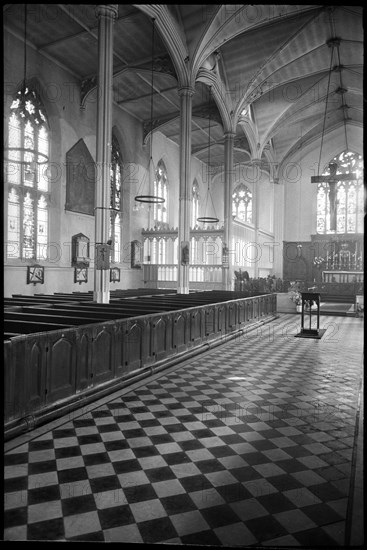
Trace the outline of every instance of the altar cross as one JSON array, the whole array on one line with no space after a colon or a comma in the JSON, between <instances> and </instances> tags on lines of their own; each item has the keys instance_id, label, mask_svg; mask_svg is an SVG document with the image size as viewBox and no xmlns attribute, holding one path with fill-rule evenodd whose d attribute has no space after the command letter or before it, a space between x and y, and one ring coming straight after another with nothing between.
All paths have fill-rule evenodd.
<instances>
[{"instance_id":1,"label":"altar cross","mask_svg":"<svg viewBox=\"0 0 367 550\"><path fill-rule=\"evenodd\" d=\"M321 175L311 177L311 183L320 183L324 182L328 183L329 187L330 216L330 231L336 231L337 226L336 222L337 204L337 183L341 181L352 181L357 179L356 175L352 173L350 174L336 174L337 169L338 167L337 163L329 163L330 176L319 176Z\"/></svg>"}]
</instances>

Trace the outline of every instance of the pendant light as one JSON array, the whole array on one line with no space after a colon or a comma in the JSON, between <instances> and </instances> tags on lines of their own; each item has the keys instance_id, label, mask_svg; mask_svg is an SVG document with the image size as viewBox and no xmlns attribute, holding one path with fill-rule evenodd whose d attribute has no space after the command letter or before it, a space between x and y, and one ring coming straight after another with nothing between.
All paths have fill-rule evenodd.
<instances>
[{"instance_id":1,"label":"pendant light","mask_svg":"<svg viewBox=\"0 0 367 550\"><path fill-rule=\"evenodd\" d=\"M151 189L152 184L155 180L155 169L152 156L153 136L153 106L154 84L154 38L155 24L155 20L153 17L152 22L152 52L151 75L151 96L150 119L150 157L148 169L148 179L149 189ZM137 196L135 196L135 201L139 203L156 204L160 204L165 202L165 198L151 194L139 194L139 191ZM140 190L143 186L146 179L145 175L142 182L142 184L139 189Z\"/></svg>"},{"instance_id":2,"label":"pendant light","mask_svg":"<svg viewBox=\"0 0 367 550\"><path fill-rule=\"evenodd\" d=\"M320 174L320 165L322 156L322 152L325 130L328 104L329 96L330 85L332 69L333 57L335 43L331 40L329 42L328 40L328 45L331 49L331 55L329 69L327 89L326 95L325 106L323 121L322 133L321 140L319 156L318 167L318 174Z\"/></svg>"},{"instance_id":3,"label":"pendant light","mask_svg":"<svg viewBox=\"0 0 367 550\"><path fill-rule=\"evenodd\" d=\"M198 222L206 224L215 224L219 222L219 218L215 216L211 216L207 215L207 208L209 200L210 199L214 213L215 215L215 209L212 197L210 190L210 157L211 127L211 111L210 113L211 105L211 87L209 87L209 116L208 139L208 160L207 164L208 170L207 169L208 181L208 186L205 201L204 216L196 218Z\"/></svg>"},{"instance_id":4,"label":"pendant light","mask_svg":"<svg viewBox=\"0 0 367 550\"><path fill-rule=\"evenodd\" d=\"M12 103L11 110L16 109L19 113L23 120L27 120L31 116L40 127L46 119L38 106L36 111L31 113L28 104L29 101L34 101L34 94L29 91L26 83L27 77L27 4L24 4L24 36L23 81L21 89L17 93L16 97ZM36 165L48 164L49 160L48 155L37 150L30 142L28 147L5 147L4 160L11 163L18 164L30 167Z\"/></svg>"},{"instance_id":5,"label":"pendant light","mask_svg":"<svg viewBox=\"0 0 367 550\"><path fill-rule=\"evenodd\" d=\"M333 162L329 163L329 176L324 176L320 175L320 167L322 156L322 151L325 132L330 87L331 75L333 70L333 60L334 48L337 48L339 59L339 70L341 71L339 51L340 39L336 37L328 39L327 44L331 51L327 90L326 97L322 131L320 148L318 166L318 176L311 176L311 183L322 183L327 182L329 186L330 214L330 231L337 233L337 183L343 181L352 181L356 179L356 174L337 174L338 167L337 163ZM345 136L347 151L348 147L346 121L345 112L347 107L344 102L344 95L345 90L342 87L341 75L340 78L340 88L336 91L342 94L342 101L343 117Z\"/></svg>"}]
</instances>

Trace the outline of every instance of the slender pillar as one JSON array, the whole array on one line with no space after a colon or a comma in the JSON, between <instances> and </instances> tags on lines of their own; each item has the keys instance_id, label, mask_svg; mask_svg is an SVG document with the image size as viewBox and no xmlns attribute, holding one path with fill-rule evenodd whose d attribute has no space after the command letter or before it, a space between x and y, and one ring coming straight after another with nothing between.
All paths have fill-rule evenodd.
<instances>
[{"instance_id":1,"label":"slender pillar","mask_svg":"<svg viewBox=\"0 0 367 550\"><path fill-rule=\"evenodd\" d=\"M180 172L179 195L179 214L178 237L178 276L177 293L182 294L189 294L189 266L191 259L189 258L190 250L190 220L191 198L191 130L192 108L192 97L194 93L194 89L190 87L183 87L178 90L180 98Z\"/></svg>"},{"instance_id":2,"label":"slender pillar","mask_svg":"<svg viewBox=\"0 0 367 550\"><path fill-rule=\"evenodd\" d=\"M232 250L233 245L232 241L233 235L232 200L233 175L234 171L233 163L234 141L235 133L231 132L227 132L224 134L225 140L224 163L225 184L224 187L224 232L223 249L227 250L228 260L228 267L222 267L222 285L224 290L232 290L232 279L234 270L233 265L235 250Z\"/></svg>"},{"instance_id":3,"label":"slender pillar","mask_svg":"<svg viewBox=\"0 0 367 550\"><path fill-rule=\"evenodd\" d=\"M260 171L260 164L257 159L252 161L253 171L253 213L254 233L255 241L254 246L254 250L255 258L253 259L254 263L254 278L259 278L259 264L260 258L263 253L262 249L260 255L258 246L259 234L259 197L259 181L261 172Z\"/></svg>"},{"instance_id":4,"label":"slender pillar","mask_svg":"<svg viewBox=\"0 0 367 550\"><path fill-rule=\"evenodd\" d=\"M95 8L98 19L98 82L96 152L97 175L95 193L95 242L94 277L94 300L98 303L109 303L110 292L109 285L109 248L102 249L101 245L105 246L110 237L110 172L112 128L112 94L113 72L113 24L118 12L118 5L99 5Z\"/></svg>"}]
</instances>

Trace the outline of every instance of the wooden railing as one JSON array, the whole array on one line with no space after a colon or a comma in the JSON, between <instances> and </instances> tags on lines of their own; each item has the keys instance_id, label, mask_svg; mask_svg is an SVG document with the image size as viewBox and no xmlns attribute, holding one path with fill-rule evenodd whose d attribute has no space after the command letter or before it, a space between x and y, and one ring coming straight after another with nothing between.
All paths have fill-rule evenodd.
<instances>
[{"instance_id":1,"label":"wooden railing","mask_svg":"<svg viewBox=\"0 0 367 550\"><path fill-rule=\"evenodd\" d=\"M186 358L193 352L199 353L226 340L247 327L272 320L276 313L276 294L269 294L171 311L144 315L40 333L16 336L4 342L4 370L5 404L4 410L5 438L9 438L88 403L154 371Z\"/></svg>"}]
</instances>

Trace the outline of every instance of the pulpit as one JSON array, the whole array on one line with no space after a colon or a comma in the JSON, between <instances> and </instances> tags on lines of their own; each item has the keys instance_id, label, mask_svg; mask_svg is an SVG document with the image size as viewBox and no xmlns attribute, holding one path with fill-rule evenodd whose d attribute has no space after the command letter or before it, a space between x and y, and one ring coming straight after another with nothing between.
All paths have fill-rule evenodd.
<instances>
[{"instance_id":1,"label":"pulpit","mask_svg":"<svg viewBox=\"0 0 367 550\"><path fill-rule=\"evenodd\" d=\"M321 339L326 329L320 329L320 293L301 292L301 304L302 308L301 315L301 331L296 336L296 337ZM312 324L316 316L316 329ZM309 327L306 327L307 323Z\"/></svg>"}]
</instances>

